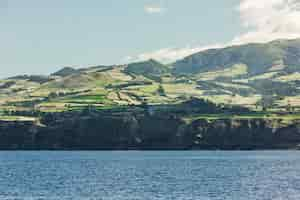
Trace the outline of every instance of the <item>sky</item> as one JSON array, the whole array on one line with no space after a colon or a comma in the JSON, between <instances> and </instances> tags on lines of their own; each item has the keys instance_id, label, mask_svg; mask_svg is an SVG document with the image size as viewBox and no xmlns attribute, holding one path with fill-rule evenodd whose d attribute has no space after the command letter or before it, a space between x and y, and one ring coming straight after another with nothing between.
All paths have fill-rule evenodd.
<instances>
[{"instance_id":1,"label":"sky","mask_svg":"<svg viewBox=\"0 0 300 200\"><path fill-rule=\"evenodd\" d=\"M68 66L77 68L98 65L124 64L153 58L165 63L173 62L186 56L210 48L219 48L231 45L253 42L267 42L275 39L294 38L300 37L300 0L211 0L207 1L197 0L89 0L82 1L65 0L0 0L0 77L14 76L18 74L49 74L63 67Z\"/></svg>"}]
</instances>

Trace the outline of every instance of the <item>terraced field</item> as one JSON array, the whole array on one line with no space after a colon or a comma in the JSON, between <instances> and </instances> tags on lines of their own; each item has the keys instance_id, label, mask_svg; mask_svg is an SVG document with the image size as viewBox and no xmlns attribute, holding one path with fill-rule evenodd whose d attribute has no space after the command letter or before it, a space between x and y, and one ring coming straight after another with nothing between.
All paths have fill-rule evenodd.
<instances>
[{"instance_id":1,"label":"terraced field","mask_svg":"<svg viewBox=\"0 0 300 200\"><path fill-rule=\"evenodd\" d=\"M220 105L239 106L245 107L255 110L285 111L290 110L296 111L300 110L300 69L297 60L293 60L294 56L298 51L299 40L293 41L276 41L266 44L252 44L202 52L197 53L175 63L164 65L152 59L147 61L125 65L103 66L96 66L79 69L65 68L48 76L37 76L23 75L0 80L0 113L20 110L37 110L45 112L57 112L93 106L100 109L109 107L148 104L172 104L188 100L192 97L208 100ZM294 50L293 55L289 56L291 52L285 52L290 45Z\"/></svg>"}]
</instances>

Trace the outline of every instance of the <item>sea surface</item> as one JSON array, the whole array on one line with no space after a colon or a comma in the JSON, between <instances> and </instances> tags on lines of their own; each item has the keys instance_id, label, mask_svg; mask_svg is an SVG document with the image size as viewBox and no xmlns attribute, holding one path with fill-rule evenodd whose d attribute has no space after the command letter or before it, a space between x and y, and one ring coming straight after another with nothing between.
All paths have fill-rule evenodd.
<instances>
[{"instance_id":1,"label":"sea surface","mask_svg":"<svg viewBox=\"0 0 300 200\"><path fill-rule=\"evenodd\" d=\"M187 200L191 199L202 200L295 200L300 200L300 152L294 151L253 151L249 152L195 151L176 151L168 152L164 151L146 152L131 151L79 152L21 152L0 152L0 200L85 200Z\"/></svg>"}]
</instances>

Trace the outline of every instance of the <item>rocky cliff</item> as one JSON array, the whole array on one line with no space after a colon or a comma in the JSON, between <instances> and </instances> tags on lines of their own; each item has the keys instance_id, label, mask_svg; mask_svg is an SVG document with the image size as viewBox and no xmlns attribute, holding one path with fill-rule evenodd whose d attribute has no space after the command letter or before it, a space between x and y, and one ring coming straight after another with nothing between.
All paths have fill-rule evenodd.
<instances>
[{"instance_id":1,"label":"rocky cliff","mask_svg":"<svg viewBox=\"0 0 300 200\"><path fill-rule=\"evenodd\" d=\"M39 122L22 122L18 121L12 122L0 121L0 149L49 150L123 150L131 149L142 150L162 150L217 149L235 150L240 149L244 150L251 149L297 149L300 142L300 121L295 120L287 122L279 119L219 119L213 120L201 119L188 122L170 115L149 115L145 114L139 115L130 114L112 115L106 115L98 113L84 115L63 115L46 117Z\"/></svg>"}]
</instances>

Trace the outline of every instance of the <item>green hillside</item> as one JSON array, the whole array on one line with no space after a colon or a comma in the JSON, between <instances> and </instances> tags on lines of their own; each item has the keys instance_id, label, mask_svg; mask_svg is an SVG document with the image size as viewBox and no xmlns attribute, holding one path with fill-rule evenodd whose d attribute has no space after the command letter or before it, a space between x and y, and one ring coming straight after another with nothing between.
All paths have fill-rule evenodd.
<instances>
[{"instance_id":1,"label":"green hillside","mask_svg":"<svg viewBox=\"0 0 300 200\"><path fill-rule=\"evenodd\" d=\"M124 65L106 66L97 66L75 69L67 67L48 76L40 76L22 75L0 80L0 114L16 111L31 111L54 112L82 109L90 106L100 109L136 105L176 105L192 98L205 99L222 106L241 106L256 110L274 112L295 112L300 110L300 40L279 40L265 44L250 44L219 49L209 50L197 53L170 65L165 65L153 60Z\"/></svg>"},{"instance_id":2,"label":"green hillside","mask_svg":"<svg viewBox=\"0 0 300 200\"><path fill-rule=\"evenodd\" d=\"M64 68L52 74L54 76L58 76L65 77L70 75L79 74L79 71L70 67L64 67Z\"/></svg>"},{"instance_id":3,"label":"green hillside","mask_svg":"<svg viewBox=\"0 0 300 200\"><path fill-rule=\"evenodd\" d=\"M174 63L174 74L191 74L223 69L228 68L236 64L243 64L248 66L248 71L250 75L264 73L270 71L284 70L288 72L293 71L298 71L300 66L300 40L279 40L264 44L250 44L238 46L234 46L222 49L214 49L201 52L195 54L187 57L184 59Z\"/></svg>"},{"instance_id":4,"label":"green hillside","mask_svg":"<svg viewBox=\"0 0 300 200\"><path fill-rule=\"evenodd\" d=\"M135 75L141 75L147 77L151 79L155 79L155 80L161 76L169 72L170 71L168 67L152 59L149 60L144 62L134 63L130 64L126 67L125 72L128 73Z\"/></svg>"}]
</instances>

